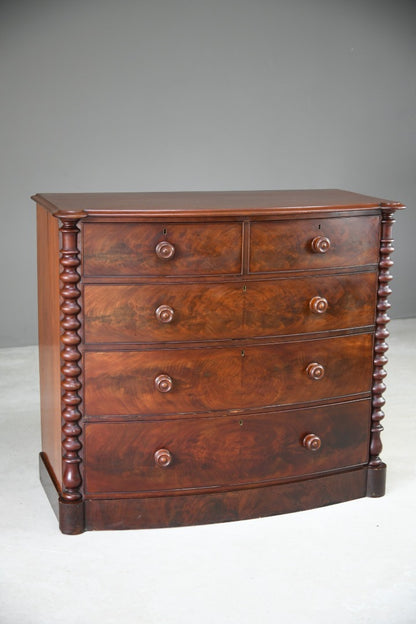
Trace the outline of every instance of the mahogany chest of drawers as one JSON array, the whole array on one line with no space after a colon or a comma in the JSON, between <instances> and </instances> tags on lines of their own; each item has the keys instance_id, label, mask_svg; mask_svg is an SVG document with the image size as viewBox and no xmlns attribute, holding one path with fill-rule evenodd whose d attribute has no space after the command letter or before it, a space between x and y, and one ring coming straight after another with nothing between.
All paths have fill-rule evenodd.
<instances>
[{"instance_id":1,"label":"mahogany chest of drawers","mask_svg":"<svg viewBox=\"0 0 416 624\"><path fill-rule=\"evenodd\" d=\"M366 496L382 496L385 488L385 465L380 458L388 314L393 215L403 204L343 191L329 190L294 191L83 194L36 194L38 227L39 330L42 436L41 479L64 533L78 533L85 530L162 527L237 520L312 508Z\"/></svg>"}]
</instances>

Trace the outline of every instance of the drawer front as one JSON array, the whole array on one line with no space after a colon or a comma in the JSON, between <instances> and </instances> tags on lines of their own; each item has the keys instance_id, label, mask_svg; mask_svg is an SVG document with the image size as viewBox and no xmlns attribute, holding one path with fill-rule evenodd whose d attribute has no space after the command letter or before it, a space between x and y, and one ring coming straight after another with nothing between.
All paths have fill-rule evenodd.
<instances>
[{"instance_id":1,"label":"drawer front","mask_svg":"<svg viewBox=\"0 0 416 624\"><path fill-rule=\"evenodd\" d=\"M250 252L250 272L266 272L307 269L318 269L332 267L359 266L378 263L380 227L378 216L365 216L361 217L310 219L268 222L256 222L251 225Z\"/></svg>"},{"instance_id":2,"label":"drawer front","mask_svg":"<svg viewBox=\"0 0 416 624\"><path fill-rule=\"evenodd\" d=\"M251 415L240 418L228 416L153 422L107 423L90 423L86 425L85 444L86 488L88 494L113 492L154 491L250 483L305 475L366 463L368 459L370 420L370 401L358 401L317 408L276 413ZM311 450L320 444L318 450Z\"/></svg>"},{"instance_id":3,"label":"drawer front","mask_svg":"<svg viewBox=\"0 0 416 624\"><path fill-rule=\"evenodd\" d=\"M369 325L373 324L377 283L376 273L357 274L255 282L218 284L98 285L85 285L84 292L85 337L86 343L115 343L156 342L242 338L322 331Z\"/></svg>"},{"instance_id":4,"label":"drawer front","mask_svg":"<svg viewBox=\"0 0 416 624\"><path fill-rule=\"evenodd\" d=\"M113 415L130 415L175 414L219 410L253 408L317 400L369 391L371 387L373 334L363 334L335 338L256 346L220 348L205 348L137 351L85 352L85 409L88 416Z\"/></svg>"},{"instance_id":5,"label":"drawer front","mask_svg":"<svg viewBox=\"0 0 416 624\"><path fill-rule=\"evenodd\" d=\"M84 275L89 276L166 276L226 274L239 274L241 270L242 244L242 226L238 223L179 224L135 223L85 223L83 234L83 253Z\"/></svg>"},{"instance_id":6,"label":"drawer front","mask_svg":"<svg viewBox=\"0 0 416 624\"><path fill-rule=\"evenodd\" d=\"M154 342L207 339L225 339L242 335L243 289L241 284L230 283L228 284L206 284L110 285L86 285L84 291L85 338L87 343Z\"/></svg>"}]
</instances>

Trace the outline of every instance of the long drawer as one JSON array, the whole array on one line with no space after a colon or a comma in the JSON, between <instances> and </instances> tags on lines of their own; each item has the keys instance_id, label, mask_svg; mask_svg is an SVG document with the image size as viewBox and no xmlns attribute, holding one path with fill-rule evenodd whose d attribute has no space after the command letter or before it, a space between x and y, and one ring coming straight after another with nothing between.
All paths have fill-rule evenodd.
<instances>
[{"instance_id":1,"label":"long drawer","mask_svg":"<svg viewBox=\"0 0 416 624\"><path fill-rule=\"evenodd\" d=\"M352 217L293 220L269 222L256 222L251 225L250 252L250 272L268 272L288 270L333 268L374 264L378 262L380 228L378 216Z\"/></svg>"},{"instance_id":2,"label":"long drawer","mask_svg":"<svg viewBox=\"0 0 416 624\"><path fill-rule=\"evenodd\" d=\"M330 276L260 281L248 281L241 283L178 284L104 285L87 284L84 289L85 339L87 343L158 342L239 338L313 332L369 325L374 324L374 309L376 293L377 275L373 272Z\"/></svg>"},{"instance_id":3,"label":"long drawer","mask_svg":"<svg viewBox=\"0 0 416 624\"><path fill-rule=\"evenodd\" d=\"M144 350L130 351L86 352L84 364L85 376L85 409L88 416L110 415L169 414L251 408L320 400L333 397L368 392L371 387L373 334L359 334L326 339L288 342L279 344L249 345L243 348L235 347Z\"/></svg>"},{"instance_id":4,"label":"long drawer","mask_svg":"<svg viewBox=\"0 0 416 624\"><path fill-rule=\"evenodd\" d=\"M90 423L86 425L85 438L86 491L88 495L113 492L156 491L205 487L215 488L226 485L258 482L307 475L362 464L368 460L368 451L370 424L370 401L364 400L330 406L265 414L248 415L241 418L228 416L153 422L107 423Z\"/></svg>"}]
</instances>

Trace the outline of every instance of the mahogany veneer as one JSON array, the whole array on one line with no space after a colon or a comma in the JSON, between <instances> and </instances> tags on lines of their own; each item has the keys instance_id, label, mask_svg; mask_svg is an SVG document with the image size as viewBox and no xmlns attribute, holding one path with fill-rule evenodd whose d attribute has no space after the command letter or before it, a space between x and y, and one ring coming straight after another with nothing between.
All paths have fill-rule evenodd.
<instances>
[{"instance_id":1,"label":"mahogany veneer","mask_svg":"<svg viewBox=\"0 0 416 624\"><path fill-rule=\"evenodd\" d=\"M86 284L84 288L84 318L85 340L87 344L183 341L271 336L341 329L357 326L373 326L377 277L373 272L262 281L220 283L154 284Z\"/></svg>"},{"instance_id":2,"label":"mahogany veneer","mask_svg":"<svg viewBox=\"0 0 416 624\"><path fill-rule=\"evenodd\" d=\"M169 414L175 415L196 412L205 412L254 409L339 397L341 386L343 397L371 392L372 352L372 334L359 334L340 337L259 345L213 347L126 351L89 351L85 353L85 366L84 411L86 416L124 415ZM166 375L172 381L169 390L158 391L156 380L159 375ZM315 379L308 371L308 366L316 362L325 370L321 379Z\"/></svg>"},{"instance_id":3,"label":"mahogany veneer","mask_svg":"<svg viewBox=\"0 0 416 624\"><path fill-rule=\"evenodd\" d=\"M64 533L75 534L85 530L162 527L235 520L311 508L366 496L383 496L385 489L385 464L380 460L387 331L393 216L403 204L337 190L176 193L36 194L38 220L39 332L42 433L40 477Z\"/></svg>"}]
</instances>

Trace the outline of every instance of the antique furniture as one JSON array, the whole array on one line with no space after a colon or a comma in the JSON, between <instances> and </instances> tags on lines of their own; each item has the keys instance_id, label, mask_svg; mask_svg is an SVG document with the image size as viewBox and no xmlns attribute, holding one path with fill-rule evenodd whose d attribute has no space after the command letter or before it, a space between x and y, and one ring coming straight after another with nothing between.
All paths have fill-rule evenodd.
<instances>
[{"instance_id":1,"label":"antique furniture","mask_svg":"<svg viewBox=\"0 0 416 624\"><path fill-rule=\"evenodd\" d=\"M300 191L52 194L36 194L38 226L39 324L42 439L40 477L65 534L87 530L162 527L252 518L326 505L361 497L385 494L385 464L380 460L387 331L393 215L403 204L337 190Z\"/></svg>"}]
</instances>

